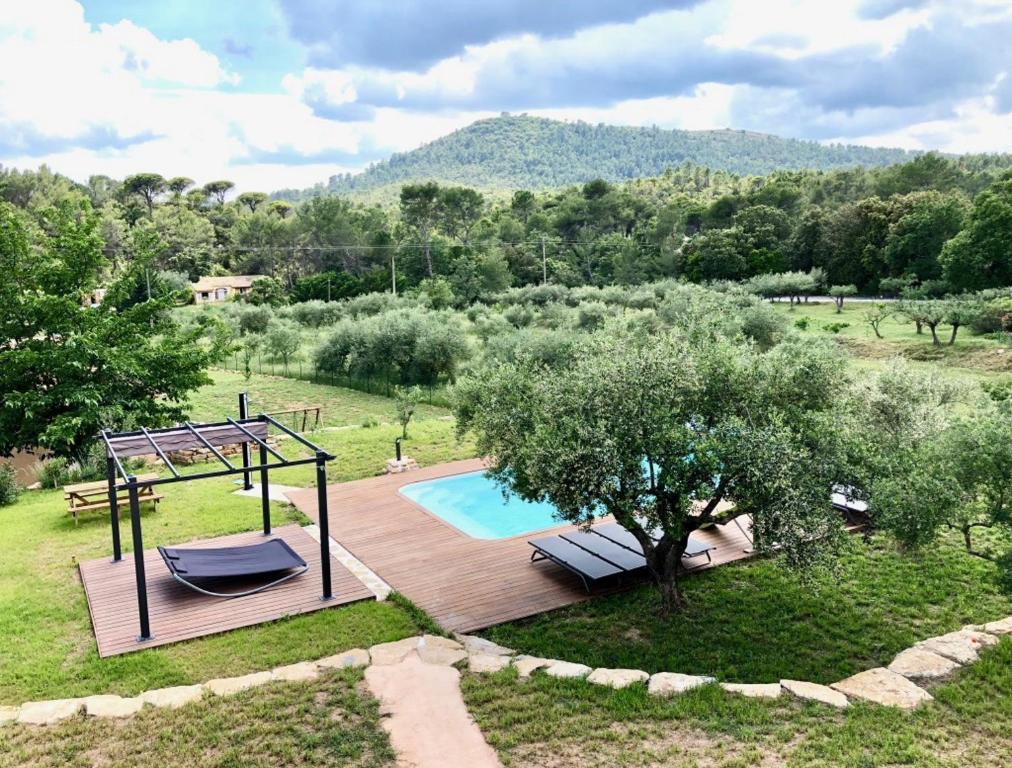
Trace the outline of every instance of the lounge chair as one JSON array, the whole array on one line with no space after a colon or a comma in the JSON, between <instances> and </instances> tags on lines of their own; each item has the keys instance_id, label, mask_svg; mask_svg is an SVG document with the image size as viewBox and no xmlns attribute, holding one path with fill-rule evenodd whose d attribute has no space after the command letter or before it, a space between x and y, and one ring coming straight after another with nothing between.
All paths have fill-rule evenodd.
<instances>
[{"instance_id":1,"label":"lounge chair","mask_svg":"<svg viewBox=\"0 0 1012 768\"><path fill-rule=\"evenodd\" d=\"M631 573L646 568L646 560L641 546L633 534L616 522L593 527L586 531L576 531L535 539L528 542L534 549L531 558L532 563L547 560L555 563L577 575L589 593L593 583L605 578ZM708 563L712 560L710 553L715 547L701 543L691 536L682 560L689 560L705 555ZM651 537L658 541L660 536L656 531Z\"/></svg>"},{"instance_id":2,"label":"lounge chair","mask_svg":"<svg viewBox=\"0 0 1012 768\"><path fill-rule=\"evenodd\" d=\"M275 538L258 544L223 548L202 548L188 549L157 547L158 551L174 579L189 588L208 596L227 598L242 597L258 593L305 573L310 567L284 540ZM240 580L247 581L252 577L284 573L281 577L251 589L235 592L219 592L194 584L193 580L203 581Z\"/></svg>"}]
</instances>

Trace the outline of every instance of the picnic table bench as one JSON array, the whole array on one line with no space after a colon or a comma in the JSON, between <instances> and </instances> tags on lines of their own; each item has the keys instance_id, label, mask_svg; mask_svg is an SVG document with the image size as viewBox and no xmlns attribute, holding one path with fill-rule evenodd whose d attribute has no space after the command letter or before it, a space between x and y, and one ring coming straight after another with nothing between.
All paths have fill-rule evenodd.
<instances>
[{"instance_id":1,"label":"picnic table bench","mask_svg":"<svg viewBox=\"0 0 1012 768\"><path fill-rule=\"evenodd\" d=\"M72 514L76 525L78 521L78 514L84 511L109 509L108 485L106 481L90 482L63 486L64 498L68 503L68 513ZM150 502L156 505L164 496L155 492L154 486L139 486L138 491L138 496L140 503ZM129 499L127 491L123 491L116 497L120 506L125 506L129 504ZM139 482L158 478L157 474L146 474L137 476Z\"/></svg>"}]
</instances>

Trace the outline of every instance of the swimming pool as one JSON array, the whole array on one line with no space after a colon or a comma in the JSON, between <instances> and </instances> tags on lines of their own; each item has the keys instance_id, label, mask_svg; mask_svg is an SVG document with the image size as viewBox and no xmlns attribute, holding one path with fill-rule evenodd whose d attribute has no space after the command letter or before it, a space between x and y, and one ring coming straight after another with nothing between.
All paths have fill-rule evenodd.
<instances>
[{"instance_id":1,"label":"swimming pool","mask_svg":"<svg viewBox=\"0 0 1012 768\"><path fill-rule=\"evenodd\" d=\"M400 488L400 493L432 514L473 538L491 540L511 537L563 524L555 515L557 509L549 502L533 503L525 501L514 495L505 501L499 487L483 470L409 484Z\"/></svg>"}]
</instances>

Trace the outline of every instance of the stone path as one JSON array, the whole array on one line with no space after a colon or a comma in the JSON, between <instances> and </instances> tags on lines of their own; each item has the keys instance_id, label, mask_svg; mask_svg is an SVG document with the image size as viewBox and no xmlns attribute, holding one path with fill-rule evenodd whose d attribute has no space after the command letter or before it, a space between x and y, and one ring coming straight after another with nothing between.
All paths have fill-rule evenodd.
<instances>
[{"instance_id":1,"label":"stone path","mask_svg":"<svg viewBox=\"0 0 1012 768\"><path fill-rule=\"evenodd\" d=\"M398 756L397 765L407 768L500 768L500 763L494 751L487 743L466 709L459 687L460 673L456 668L442 664L424 663L417 650L409 650L398 663L384 665L375 663L366 670L365 679L370 692L380 701L384 727Z\"/></svg>"}]
</instances>

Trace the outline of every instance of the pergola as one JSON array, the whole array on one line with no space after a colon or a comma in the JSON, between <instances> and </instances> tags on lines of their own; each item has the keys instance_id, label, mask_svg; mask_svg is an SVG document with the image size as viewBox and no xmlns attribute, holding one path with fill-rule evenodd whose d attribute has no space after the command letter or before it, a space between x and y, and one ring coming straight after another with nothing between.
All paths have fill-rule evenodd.
<instances>
[{"instance_id":1,"label":"pergola","mask_svg":"<svg viewBox=\"0 0 1012 768\"><path fill-rule=\"evenodd\" d=\"M242 474L247 488L251 474L259 471L262 503L263 535L271 534L269 487L269 469L316 464L316 481L318 490L322 593L321 600L332 599L326 483L326 462L335 457L266 413L252 417L226 420L221 422L195 424L188 421L174 427L114 433L104 429L100 436L106 446L108 487L114 563L122 560L119 524L118 493L124 490L128 493L140 634L137 641L144 642L152 639L149 617L139 493L139 488ZM168 457L169 452L206 448L225 468L182 475ZM125 470L123 459L144 455L158 455L172 476L143 480ZM271 425L313 451L314 456L298 459L287 459L266 440ZM242 466L235 466L219 449L222 445L243 444ZM259 446L259 465L250 465L249 448L251 443ZM246 410L243 398L241 410ZM272 463L268 454L276 458Z\"/></svg>"}]
</instances>

